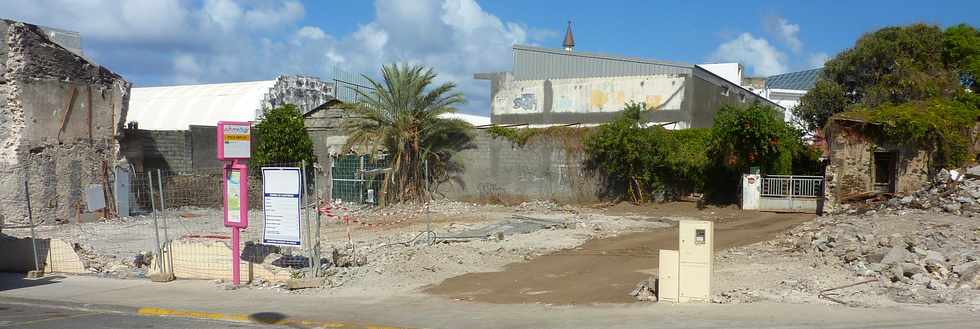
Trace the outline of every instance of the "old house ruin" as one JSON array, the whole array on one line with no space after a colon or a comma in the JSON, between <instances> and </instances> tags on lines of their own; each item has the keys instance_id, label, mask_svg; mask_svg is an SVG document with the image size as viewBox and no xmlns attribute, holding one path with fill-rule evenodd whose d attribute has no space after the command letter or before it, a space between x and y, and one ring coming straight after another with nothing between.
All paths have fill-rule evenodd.
<instances>
[{"instance_id":1,"label":"old house ruin","mask_svg":"<svg viewBox=\"0 0 980 329\"><path fill-rule=\"evenodd\" d=\"M912 140L900 142L890 141L883 136L882 130L886 128L856 116L851 116L844 113L833 116L824 130L829 154L829 162L826 168L826 211L834 211L843 202L878 193L887 193L901 195L908 195L929 185L931 178L940 170L936 157L936 147L925 147ZM980 149L976 133L974 133L971 154L975 154ZM973 132L980 131L980 123L978 123Z\"/></svg>"},{"instance_id":2,"label":"old house ruin","mask_svg":"<svg viewBox=\"0 0 980 329\"><path fill-rule=\"evenodd\" d=\"M88 60L52 39L52 34L38 26L9 20L0 20L0 218L5 218L8 225L26 222L27 213L25 185L31 186L30 196L34 218L45 220L61 220L74 217L85 204L83 192L90 184L107 185L107 171L120 157L117 137L126 120L130 84L117 74Z\"/></svg>"}]
</instances>

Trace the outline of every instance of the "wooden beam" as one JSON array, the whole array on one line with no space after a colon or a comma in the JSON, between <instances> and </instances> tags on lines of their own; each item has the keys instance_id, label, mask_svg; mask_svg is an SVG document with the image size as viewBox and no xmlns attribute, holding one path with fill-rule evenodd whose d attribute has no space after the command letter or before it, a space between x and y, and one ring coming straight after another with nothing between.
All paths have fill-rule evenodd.
<instances>
[{"instance_id":1,"label":"wooden beam","mask_svg":"<svg viewBox=\"0 0 980 329\"><path fill-rule=\"evenodd\" d=\"M77 91L75 86L71 84L71 90L68 102L65 106L65 113L63 116L60 127L58 132L57 139L60 144L61 141L61 136L64 131L68 119L73 108L73 104L76 96Z\"/></svg>"}]
</instances>

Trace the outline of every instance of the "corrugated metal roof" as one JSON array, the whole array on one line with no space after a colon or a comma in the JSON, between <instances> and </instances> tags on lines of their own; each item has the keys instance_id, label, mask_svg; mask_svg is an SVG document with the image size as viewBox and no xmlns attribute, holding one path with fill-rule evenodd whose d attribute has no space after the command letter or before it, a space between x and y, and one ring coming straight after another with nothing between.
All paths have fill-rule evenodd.
<instances>
[{"instance_id":1,"label":"corrugated metal roof","mask_svg":"<svg viewBox=\"0 0 980 329\"><path fill-rule=\"evenodd\" d=\"M460 113L446 113L439 115L440 118L449 119L458 119L466 122L474 126L482 126L491 124L491 119L490 117L475 115Z\"/></svg>"},{"instance_id":2,"label":"corrugated metal roof","mask_svg":"<svg viewBox=\"0 0 980 329\"><path fill-rule=\"evenodd\" d=\"M530 80L627 76L668 74L690 74L694 65L689 64L677 63L619 56L552 49L518 45L514 45L514 55L513 75L516 80Z\"/></svg>"},{"instance_id":3,"label":"corrugated metal roof","mask_svg":"<svg viewBox=\"0 0 980 329\"><path fill-rule=\"evenodd\" d=\"M807 90L812 89L819 78L824 68L817 68L814 69L771 76L766 79L765 87L771 89Z\"/></svg>"},{"instance_id":4,"label":"corrugated metal roof","mask_svg":"<svg viewBox=\"0 0 980 329\"><path fill-rule=\"evenodd\" d=\"M137 121L140 129L155 130L188 130L190 125L214 125L219 121L255 121L256 113L261 107L263 98L275 84L275 80L232 83L132 88L131 93L127 121Z\"/></svg>"}]
</instances>

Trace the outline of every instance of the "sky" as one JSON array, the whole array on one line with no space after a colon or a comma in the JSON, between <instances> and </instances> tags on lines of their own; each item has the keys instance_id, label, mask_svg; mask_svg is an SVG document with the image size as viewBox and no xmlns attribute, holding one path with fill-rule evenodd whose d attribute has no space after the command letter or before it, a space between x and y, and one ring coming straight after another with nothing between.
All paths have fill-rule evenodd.
<instances>
[{"instance_id":1,"label":"sky","mask_svg":"<svg viewBox=\"0 0 980 329\"><path fill-rule=\"evenodd\" d=\"M328 75L334 68L377 78L382 63L405 62L430 66L439 74L439 81L453 81L469 101L459 111L489 116L489 81L473 80L473 73L510 71L512 59L511 46L515 44L560 48L567 21L572 20L576 50L689 63L742 62L748 76L765 76L818 67L838 53L852 46L860 35L887 26L922 22L945 27L963 22L980 27L980 1L812 1L788 2L770 1L615 1L546 0L534 1L502 0L488 1L462 0L349 0L345 1L245 0L0 0L0 17L81 32L83 52L94 61L118 73L138 87L149 86L270 80L281 74Z\"/></svg>"}]
</instances>

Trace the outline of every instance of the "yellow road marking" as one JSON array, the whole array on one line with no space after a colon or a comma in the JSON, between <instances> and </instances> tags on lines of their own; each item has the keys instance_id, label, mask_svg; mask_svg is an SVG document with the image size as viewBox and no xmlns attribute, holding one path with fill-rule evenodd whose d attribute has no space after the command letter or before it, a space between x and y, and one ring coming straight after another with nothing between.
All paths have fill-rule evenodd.
<instances>
[{"instance_id":1,"label":"yellow road marking","mask_svg":"<svg viewBox=\"0 0 980 329\"><path fill-rule=\"evenodd\" d=\"M137 314L141 316L165 316L191 318L241 322L297 326L328 328L353 328L376 329L401 329L397 327L365 325L351 323L330 321L297 320L287 319L282 319L267 323L263 322L253 321L248 315L240 314L230 314L210 312L179 310L150 307L138 308Z\"/></svg>"}]
</instances>

